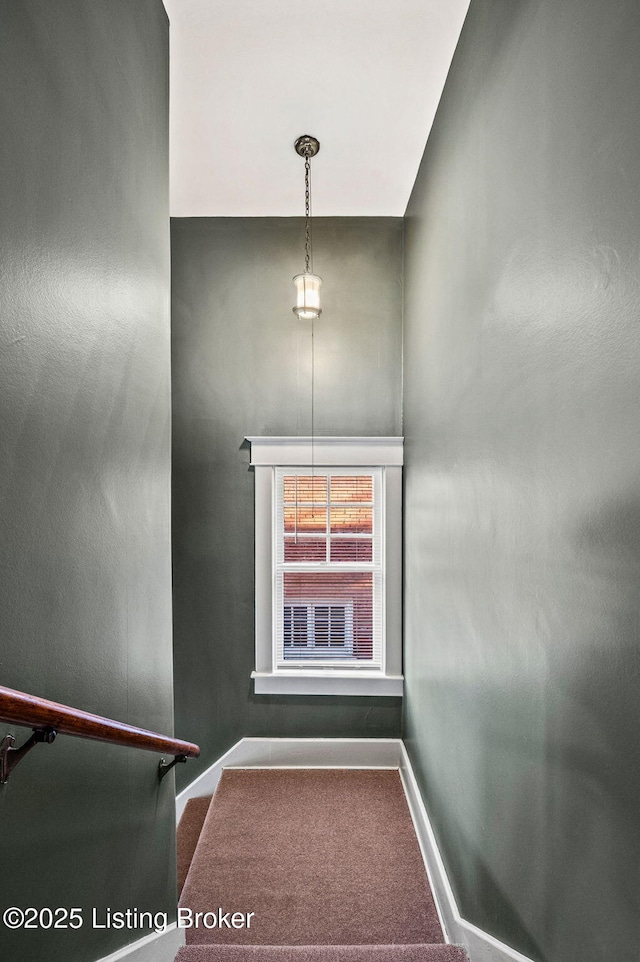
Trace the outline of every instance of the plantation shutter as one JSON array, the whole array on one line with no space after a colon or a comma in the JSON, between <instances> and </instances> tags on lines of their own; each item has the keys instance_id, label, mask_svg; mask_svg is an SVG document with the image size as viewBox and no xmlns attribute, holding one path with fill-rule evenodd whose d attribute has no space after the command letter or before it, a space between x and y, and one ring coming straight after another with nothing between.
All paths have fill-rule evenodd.
<instances>
[{"instance_id":1,"label":"plantation shutter","mask_svg":"<svg viewBox=\"0 0 640 962\"><path fill-rule=\"evenodd\" d=\"M383 667L383 543L382 494L383 476L381 468L278 468L275 473L274 572L275 667L282 669L301 667L367 669Z\"/></svg>"}]
</instances>

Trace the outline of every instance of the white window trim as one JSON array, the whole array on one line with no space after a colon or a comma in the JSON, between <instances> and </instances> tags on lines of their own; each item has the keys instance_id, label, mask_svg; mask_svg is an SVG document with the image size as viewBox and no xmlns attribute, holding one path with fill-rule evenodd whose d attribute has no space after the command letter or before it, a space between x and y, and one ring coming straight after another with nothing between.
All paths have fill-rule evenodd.
<instances>
[{"instance_id":1,"label":"white window trim","mask_svg":"<svg viewBox=\"0 0 640 962\"><path fill-rule=\"evenodd\" d=\"M256 621L255 626L256 666L252 674L256 694L374 695L401 696L403 689L401 632L402 628L402 484L403 438L351 437L314 438L246 437L251 446L251 463L255 472L255 589ZM349 466L382 467L384 471L385 559L385 655L382 669L352 669L299 667L275 670L273 651L273 504L276 466L306 467L311 465L331 467Z\"/></svg>"}]
</instances>

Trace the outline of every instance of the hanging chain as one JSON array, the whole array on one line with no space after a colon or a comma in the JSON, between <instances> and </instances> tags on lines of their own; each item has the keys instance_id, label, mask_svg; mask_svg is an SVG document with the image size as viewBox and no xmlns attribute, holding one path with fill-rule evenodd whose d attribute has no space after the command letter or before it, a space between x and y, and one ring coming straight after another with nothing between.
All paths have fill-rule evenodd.
<instances>
[{"instance_id":1,"label":"hanging chain","mask_svg":"<svg viewBox=\"0 0 640 962\"><path fill-rule=\"evenodd\" d=\"M310 209L310 158L308 152L305 156L305 216L306 220L305 227L305 273L311 273L311 232ZM311 321L311 475L313 479L315 466L314 437L314 417L315 361L314 326L314 317Z\"/></svg>"},{"instance_id":2,"label":"hanging chain","mask_svg":"<svg viewBox=\"0 0 640 962\"><path fill-rule=\"evenodd\" d=\"M310 212L310 160L308 155L305 155L305 216L306 220L305 229L305 273L311 273L311 235Z\"/></svg>"},{"instance_id":3,"label":"hanging chain","mask_svg":"<svg viewBox=\"0 0 640 962\"><path fill-rule=\"evenodd\" d=\"M304 136L298 139L295 145L296 151L299 155L304 157L305 163L305 273L309 274L313 271L312 257L311 212L310 158L315 155L320 146L316 139ZM315 380L315 354L314 331L314 315L311 319L311 476L313 480L315 472L315 426L314 422ZM296 479L296 523L297 521L297 477ZM297 538L297 523L295 531Z\"/></svg>"}]
</instances>

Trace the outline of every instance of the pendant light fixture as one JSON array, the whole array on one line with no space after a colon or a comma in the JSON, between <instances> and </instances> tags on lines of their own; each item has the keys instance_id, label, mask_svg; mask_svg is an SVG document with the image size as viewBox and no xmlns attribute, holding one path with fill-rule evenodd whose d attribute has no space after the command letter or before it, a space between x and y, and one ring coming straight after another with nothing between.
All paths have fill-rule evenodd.
<instances>
[{"instance_id":1,"label":"pendant light fixture","mask_svg":"<svg viewBox=\"0 0 640 962\"><path fill-rule=\"evenodd\" d=\"M293 279L296 291L296 304L293 308L293 312L302 320L313 320L319 317L321 312L320 303L320 289L322 282L321 278L313 272L312 244L311 231L311 213L310 160L318 153L320 146L318 139L308 135L302 135L295 142L295 149L298 155L304 158L305 162L305 268L304 273L296 275Z\"/></svg>"}]
</instances>

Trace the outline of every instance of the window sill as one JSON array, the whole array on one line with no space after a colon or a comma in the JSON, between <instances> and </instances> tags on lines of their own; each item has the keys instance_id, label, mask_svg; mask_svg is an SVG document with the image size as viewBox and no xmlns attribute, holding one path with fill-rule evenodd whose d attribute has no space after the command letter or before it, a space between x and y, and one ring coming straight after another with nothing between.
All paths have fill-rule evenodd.
<instances>
[{"instance_id":1,"label":"window sill","mask_svg":"<svg viewBox=\"0 0 640 962\"><path fill-rule=\"evenodd\" d=\"M401 697L403 693L403 675L395 676L384 675L379 672L356 672L324 671L300 670L288 672L280 671L276 673L260 672L253 671L251 676L254 680L255 694L331 695L370 696L384 696Z\"/></svg>"}]
</instances>

